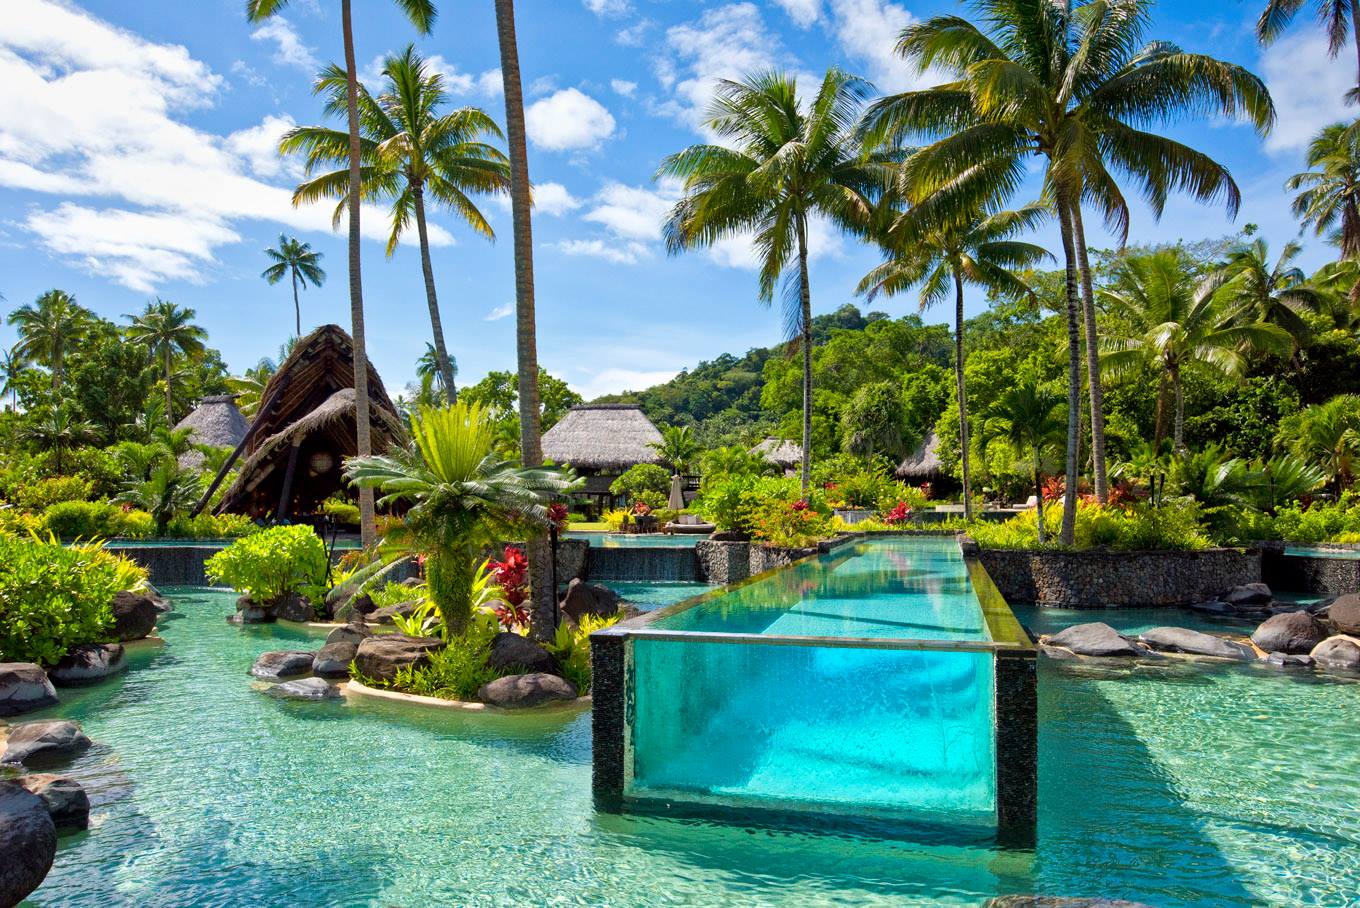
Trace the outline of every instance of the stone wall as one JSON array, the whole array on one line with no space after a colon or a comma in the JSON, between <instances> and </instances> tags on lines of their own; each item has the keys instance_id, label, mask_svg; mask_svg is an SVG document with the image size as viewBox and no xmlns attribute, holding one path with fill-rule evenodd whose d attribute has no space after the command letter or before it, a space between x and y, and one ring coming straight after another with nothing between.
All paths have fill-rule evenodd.
<instances>
[{"instance_id":1,"label":"stone wall","mask_svg":"<svg viewBox=\"0 0 1360 908\"><path fill-rule=\"evenodd\" d=\"M1215 597L1233 587L1262 580L1262 558L1260 549L1214 549L1195 551L1164 551L1120 552L1104 550L1060 551L981 549L972 541L965 542L965 554L974 552L1008 602L1072 608L1185 606Z\"/></svg>"},{"instance_id":2,"label":"stone wall","mask_svg":"<svg viewBox=\"0 0 1360 908\"><path fill-rule=\"evenodd\" d=\"M695 552L698 562L700 578L711 583L726 584L743 580L750 576L751 556L751 542L741 542L719 541L705 539L697 542L695 546Z\"/></svg>"},{"instance_id":3,"label":"stone wall","mask_svg":"<svg viewBox=\"0 0 1360 908\"><path fill-rule=\"evenodd\" d=\"M1336 596L1360 592L1360 558L1347 558L1284 554L1282 545L1268 546L1264 548L1263 565L1263 579L1274 590L1321 596Z\"/></svg>"}]
</instances>

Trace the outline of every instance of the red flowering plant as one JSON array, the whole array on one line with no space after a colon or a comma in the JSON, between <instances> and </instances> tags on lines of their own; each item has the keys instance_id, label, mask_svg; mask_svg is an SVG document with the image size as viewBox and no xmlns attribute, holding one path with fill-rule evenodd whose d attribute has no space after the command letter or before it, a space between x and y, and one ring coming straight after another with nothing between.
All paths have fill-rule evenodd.
<instances>
[{"instance_id":1,"label":"red flowering plant","mask_svg":"<svg viewBox=\"0 0 1360 908\"><path fill-rule=\"evenodd\" d=\"M488 567L501 591L502 604L492 609L500 623L508 629L527 626L529 622L529 612L523 604L528 599L527 568L527 559L521 549L511 546L506 546L502 561L489 561Z\"/></svg>"},{"instance_id":2,"label":"red flowering plant","mask_svg":"<svg viewBox=\"0 0 1360 908\"><path fill-rule=\"evenodd\" d=\"M569 512L566 505L560 502L556 502L548 506L547 511L548 520L560 531L567 527L569 520Z\"/></svg>"},{"instance_id":3,"label":"red flowering plant","mask_svg":"<svg viewBox=\"0 0 1360 908\"><path fill-rule=\"evenodd\" d=\"M913 514L911 507L905 502L900 502L883 517L884 524L893 525L898 525L911 522Z\"/></svg>"},{"instance_id":4,"label":"red flowering plant","mask_svg":"<svg viewBox=\"0 0 1360 908\"><path fill-rule=\"evenodd\" d=\"M926 500L931 500L933 497L933 484L928 481L922 483L919 488Z\"/></svg>"},{"instance_id":5,"label":"red flowering plant","mask_svg":"<svg viewBox=\"0 0 1360 908\"><path fill-rule=\"evenodd\" d=\"M791 510L798 512L807 511L811 505L804 499L799 499L790 505Z\"/></svg>"},{"instance_id":6,"label":"red flowering plant","mask_svg":"<svg viewBox=\"0 0 1360 908\"><path fill-rule=\"evenodd\" d=\"M1065 477L1059 476L1052 476L1043 480L1042 487L1042 494L1045 502L1052 502L1062 498L1065 493Z\"/></svg>"},{"instance_id":7,"label":"red flowering plant","mask_svg":"<svg viewBox=\"0 0 1360 908\"><path fill-rule=\"evenodd\" d=\"M646 516L650 514L652 510L651 506L643 501L636 501L633 505L632 510L635 516Z\"/></svg>"}]
</instances>

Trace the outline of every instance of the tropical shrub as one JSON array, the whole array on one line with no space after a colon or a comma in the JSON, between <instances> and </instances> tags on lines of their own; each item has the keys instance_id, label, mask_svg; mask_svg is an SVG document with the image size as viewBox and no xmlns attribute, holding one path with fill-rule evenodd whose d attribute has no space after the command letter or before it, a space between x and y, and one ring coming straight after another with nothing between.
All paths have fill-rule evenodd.
<instances>
[{"instance_id":1,"label":"tropical shrub","mask_svg":"<svg viewBox=\"0 0 1360 908\"><path fill-rule=\"evenodd\" d=\"M45 526L50 532L63 539L100 539L114 537L128 537L137 538L151 535L154 520L144 511L126 510L107 502L73 501L62 501L49 506L44 513Z\"/></svg>"},{"instance_id":2,"label":"tropical shrub","mask_svg":"<svg viewBox=\"0 0 1360 908\"><path fill-rule=\"evenodd\" d=\"M617 509L607 510L601 515L601 520L608 525L611 532L618 532L621 530L625 520L629 519L631 512L629 509Z\"/></svg>"},{"instance_id":3,"label":"tropical shrub","mask_svg":"<svg viewBox=\"0 0 1360 908\"><path fill-rule=\"evenodd\" d=\"M369 590L369 596L377 607L382 608L417 600L429 599L429 590L427 585L423 583L411 586L401 582L392 581L376 588Z\"/></svg>"},{"instance_id":4,"label":"tropical shrub","mask_svg":"<svg viewBox=\"0 0 1360 908\"><path fill-rule=\"evenodd\" d=\"M193 517L182 515L171 518L167 525L166 535L173 538L218 539L238 538L259 532L262 528L245 515L231 514L218 515L202 513Z\"/></svg>"},{"instance_id":5,"label":"tropical shrub","mask_svg":"<svg viewBox=\"0 0 1360 908\"><path fill-rule=\"evenodd\" d=\"M1344 494L1337 502L1315 502L1308 506L1296 502L1277 511L1273 521L1273 537L1294 543L1315 544L1331 542L1345 542L1355 534L1360 534L1360 493L1352 491Z\"/></svg>"},{"instance_id":6,"label":"tropical shrub","mask_svg":"<svg viewBox=\"0 0 1360 908\"><path fill-rule=\"evenodd\" d=\"M322 513L333 518L337 524L351 526L358 525L360 521L360 511L356 504L337 498L330 498L323 502L321 506Z\"/></svg>"},{"instance_id":7,"label":"tropical shrub","mask_svg":"<svg viewBox=\"0 0 1360 908\"><path fill-rule=\"evenodd\" d=\"M262 604L275 602L286 595L324 584L328 573L328 561L324 543L308 526L281 526L267 529L240 539L208 560L205 567L209 579L249 595L252 600Z\"/></svg>"},{"instance_id":8,"label":"tropical shrub","mask_svg":"<svg viewBox=\"0 0 1360 908\"><path fill-rule=\"evenodd\" d=\"M21 510L14 507L2 507L0 511L0 535L7 536L28 537L35 534L41 535L47 533L45 516Z\"/></svg>"},{"instance_id":9,"label":"tropical shrub","mask_svg":"<svg viewBox=\"0 0 1360 908\"><path fill-rule=\"evenodd\" d=\"M650 513L665 508L668 502L668 494L647 490L636 492L629 501L633 505L634 513ZM638 511L639 505L643 506L646 510Z\"/></svg>"},{"instance_id":10,"label":"tropical shrub","mask_svg":"<svg viewBox=\"0 0 1360 908\"><path fill-rule=\"evenodd\" d=\"M698 512L722 531L749 532L743 500L745 495L756 486L757 478L749 474L733 474L711 482L706 481L701 498L694 503Z\"/></svg>"},{"instance_id":11,"label":"tropical shrub","mask_svg":"<svg viewBox=\"0 0 1360 908\"><path fill-rule=\"evenodd\" d=\"M617 623L622 615L603 617L587 614L574 626L565 621L558 626L554 639L546 648L556 656L562 668L563 677L575 685L579 693L586 694L591 688L591 673L590 634Z\"/></svg>"},{"instance_id":12,"label":"tropical shrub","mask_svg":"<svg viewBox=\"0 0 1360 908\"><path fill-rule=\"evenodd\" d=\"M62 502L90 500L93 492L93 485L87 480L73 476L61 476L40 480L17 487L12 492L12 501L22 509L37 512L44 512L52 505Z\"/></svg>"},{"instance_id":13,"label":"tropical shrub","mask_svg":"<svg viewBox=\"0 0 1360 908\"><path fill-rule=\"evenodd\" d=\"M478 613L469 620L463 633L449 638L444 648L430 653L428 665L400 668L391 682L382 682L356 675L361 682L370 686L391 688L412 694L454 700L474 700L478 691L482 686L498 677L498 673L485 665L491 641L499 630L499 624L490 616Z\"/></svg>"},{"instance_id":14,"label":"tropical shrub","mask_svg":"<svg viewBox=\"0 0 1360 908\"><path fill-rule=\"evenodd\" d=\"M792 548L805 548L831 536L834 532L829 510L819 511L803 499L787 502L775 499L765 502L758 508L752 510L750 517L751 535L756 539L776 546Z\"/></svg>"},{"instance_id":15,"label":"tropical shrub","mask_svg":"<svg viewBox=\"0 0 1360 908\"><path fill-rule=\"evenodd\" d=\"M1075 548L1104 547L1122 550L1191 550L1211 547L1213 543L1202 524L1203 513L1194 501L1175 501L1158 508L1142 504L1127 508L1105 506L1079 500L1076 519ZM981 546L988 548L1039 548L1037 511L1030 510L1002 523L975 522L967 530ZM1056 538L1062 519L1061 507L1047 509L1045 516L1047 536L1050 540Z\"/></svg>"},{"instance_id":16,"label":"tropical shrub","mask_svg":"<svg viewBox=\"0 0 1360 908\"><path fill-rule=\"evenodd\" d=\"M655 464L637 464L627 470L611 484L610 491L614 495L624 497L630 501L638 500L643 493L651 493L661 496L660 506L664 505L669 492L671 481L670 475L665 468Z\"/></svg>"}]
</instances>

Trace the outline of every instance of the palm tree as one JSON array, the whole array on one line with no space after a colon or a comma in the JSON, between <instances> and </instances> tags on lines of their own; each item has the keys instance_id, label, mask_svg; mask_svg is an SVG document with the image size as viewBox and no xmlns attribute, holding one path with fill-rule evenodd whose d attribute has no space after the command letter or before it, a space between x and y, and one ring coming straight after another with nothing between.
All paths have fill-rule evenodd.
<instances>
[{"instance_id":1,"label":"palm tree","mask_svg":"<svg viewBox=\"0 0 1360 908\"><path fill-rule=\"evenodd\" d=\"M422 391L432 396L436 389L446 402L452 402L450 387L446 382L438 351L434 344L426 343L427 350L418 358L416 366L416 374L421 383ZM447 356L450 370L456 379L458 369L456 360Z\"/></svg>"},{"instance_id":2,"label":"palm tree","mask_svg":"<svg viewBox=\"0 0 1360 908\"><path fill-rule=\"evenodd\" d=\"M970 452L970 433L964 372L964 286L969 283L1001 296L1033 295L1031 290L1011 269L1027 267L1051 255L1041 247L1011 239L1050 213L1044 206L1030 205L1014 211L1004 211L989 215L977 211L964 218L948 221L922 233L915 242L899 246L893 243L891 227L882 240L888 259L862 279L857 290L871 300L880 293L891 295L920 284L919 305L923 311L947 299L951 283L954 293L954 332L956 393L959 405L959 425L963 492L966 519L972 519Z\"/></svg>"},{"instance_id":3,"label":"palm tree","mask_svg":"<svg viewBox=\"0 0 1360 908\"><path fill-rule=\"evenodd\" d=\"M1295 455L1322 468L1338 493L1348 486L1355 477L1357 466L1360 462L1360 394L1339 395L1324 403L1310 406L1282 421L1278 437Z\"/></svg>"},{"instance_id":4,"label":"palm tree","mask_svg":"<svg viewBox=\"0 0 1360 908\"><path fill-rule=\"evenodd\" d=\"M126 483L123 490L114 500L119 503L128 504L150 513L154 521L156 536L164 536L169 523L176 515L187 512L194 507L202 490L201 478L190 471L181 468L173 456L160 461L152 470L148 478Z\"/></svg>"},{"instance_id":5,"label":"palm tree","mask_svg":"<svg viewBox=\"0 0 1360 908\"><path fill-rule=\"evenodd\" d=\"M1279 326L1300 342L1310 335L1310 326L1301 313L1318 310L1322 295L1311 285L1301 269L1291 264L1303 249L1300 243L1288 242L1272 265L1265 239L1258 239L1231 251L1219 274L1223 284L1220 292L1231 302L1237 304L1246 318L1267 322Z\"/></svg>"},{"instance_id":6,"label":"palm tree","mask_svg":"<svg viewBox=\"0 0 1360 908\"><path fill-rule=\"evenodd\" d=\"M1163 487L1170 472L1173 452L1166 439L1158 437L1151 440L1140 440L1132 445L1127 459L1116 465L1113 472L1116 477L1133 481L1143 480L1147 482L1149 499L1154 507L1159 506Z\"/></svg>"},{"instance_id":7,"label":"palm tree","mask_svg":"<svg viewBox=\"0 0 1360 908\"><path fill-rule=\"evenodd\" d=\"M1316 0L1317 16L1327 33L1330 57L1335 58L1339 55L1349 35L1353 32L1358 61L1360 61L1360 5L1351 0ZM1256 25L1257 40L1264 46L1272 44L1289 25L1305 4L1305 0L1269 0ZM1347 100L1355 101L1358 89L1354 88L1347 93ZM1360 74L1356 83L1360 86Z\"/></svg>"},{"instance_id":8,"label":"palm tree","mask_svg":"<svg viewBox=\"0 0 1360 908\"><path fill-rule=\"evenodd\" d=\"M1198 151L1146 128L1187 113L1250 120L1262 134L1274 123L1274 109L1263 82L1241 67L1162 42L1143 43L1152 0L1092 0L1077 4L1044 0L989 0L975 4L991 26L988 33L960 16L940 16L904 29L896 50L923 70L933 67L955 73L955 80L929 89L885 97L868 110L863 130L870 141L896 141L919 132L935 140L908 159L907 176L918 204L949 213L971 210L1012 193L1022 182L1032 156L1043 156L1045 194L1057 210L1066 266L1069 355L1069 438L1063 542L1070 545L1074 537L1083 330L1091 405L1093 478L1100 501L1106 497L1104 418L1093 290L1081 206L1093 203L1124 242L1130 213L1114 174L1134 180L1157 217L1171 191L1182 190L1205 202L1220 197L1235 214L1241 194L1225 167Z\"/></svg>"},{"instance_id":9,"label":"palm tree","mask_svg":"<svg viewBox=\"0 0 1360 908\"><path fill-rule=\"evenodd\" d=\"M356 411L356 449L359 456L368 456L372 451L368 380L368 363L362 294L360 213L361 183L361 156L358 108L358 84L350 0L339 0L347 87L346 98L349 150L348 194L348 254ZM395 0L397 5L421 34L428 34L437 15L433 0ZM366 548L376 543L376 533L373 494L370 489L362 489L360 495L361 541ZM247 0L247 20L257 22L272 17L287 5L288 0Z\"/></svg>"},{"instance_id":10,"label":"palm tree","mask_svg":"<svg viewBox=\"0 0 1360 908\"><path fill-rule=\"evenodd\" d=\"M52 451L53 458L53 471L55 475L62 475L63 451L92 441L96 435L96 429L91 423L81 419L72 402L64 400L44 408L22 429L22 435L37 444L43 449Z\"/></svg>"},{"instance_id":11,"label":"palm tree","mask_svg":"<svg viewBox=\"0 0 1360 908\"><path fill-rule=\"evenodd\" d=\"M266 248L265 253L273 263L260 275L272 286L288 275L291 279L295 306L296 336L301 337L300 305L298 293L300 287L305 290L309 282L319 288L324 282L327 274L318 266L323 254L312 250L310 244L280 234L277 248Z\"/></svg>"},{"instance_id":12,"label":"palm tree","mask_svg":"<svg viewBox=\"0 0 1360 908\"><path fill-rule=\"evenodd\" d=\"M10 405L10 411L17 411L17 396L20 379L27 365L23 356L14 348L0 352L0 395L8 394L11 398Z\"/></svg>"},{"instance_id":13,"label":"palm tree","mask_svg":"<svg viewBox=\"0 0 1360 908\"><path fill-rule=\"evenodd\" d=\"M694 436L690 426L667 426L661 430L662 442L649 443L649 447L656 451L661 460L669 466L673 474L684 474L688 472L694 460L700 454L700 446Z\"/></svg>"},{"instance_id":14,"label":"palm tree","mask_svg":"<svg viewBox=\"0 0 1360 908\"><path fill-rule=\"evenodd\" d=\"M130 325L124 330L128 339L145 347L153 361L159 361L163 370L165 401L165 416L167 425L173 426L175 422L173 411L172 388L173 360L176 354L187 356L198 356L204 352L207 331L191 323L196 314L195 309L178 307L172 302L158 298L147 304L141 314L124 316L130 319Z\"/></svg>"},{"instance_id":15,"label":"palm tree","mask_svg":"<svg viewBox=\"0 0 1360 908\"><path fill-rule=\"evenodd\" d=\"M431 593L449 635L463 634L472 611L472 586L484 550L500 540L515 538L527 530L539 534L552 524L546 506L575 487L574 477L556 470L518 466L494 452L495 427L481 404L460 401L444 408L421 408L411 419L412 447L391 454L349 459L345 475L359 487L380 490L383 505L401 503L410 506L395 540L425 555Z\"/></svg>"},{"instance_id":16,"label":"palm tree","mask_svg":"<svg viewBox=\"0 0 1360 908\"><path fill-rule=\"evenodd\" d=\"M41 294L33 303L21 306L8 316L8 323L17 328L19 339L13 350L21 359L38 363L50 369L53 392L61 388L65 356L84 336L93 318L90 311L79 305L74 296L60 289L54 289Z\"/></svg>"},{"instance_id":17,"label":"palm tree","mask_svg":"<svg viewBox=\"0 0 1360 908\"><path fill-rule=\"evenodd\" d=\"M749 76L743 81L719 82L706 125L729 145L698 144L663 160L657 175L683 179L686 194L673 208L664 230L670 253L712 244L723 237L753 233L760 258L759 299L769 305L781 276L785 277L785 323L789 338L801 338L803 369L803 447L800 484L806 494L810 480L812 387L812 328L808 237L811 219L822 215L843 228L866 229L873 212L873 201L884 186L886 169L864 160L852 131L853 120L870 87L863 81L834 68L828 70L814 98L800 105L795 77L772 71Z\"/></svg>"},{"instance_id":18,"label":"palm tree","mask_svg":"<svg viewBox=\"0 0 1360 908\"><path fill-rule=\"evenodd\" d=\"M402 54L386 58L384 92L374 99L361 83L359 87L363 197L389 200L392 205L392 228L386 252L391 257L414 215L438 366L444 385L454 397L453 371L447 349L438 305L428 240L425 196L457 213L474 231L494 241L494 231L468 193L502 193L509 184L508 162L501 151L481 140L485 136L503 138L500 129L486 113L472 106L440 114L447 97L442 74L428 70L426 61L409 45ZM316 170L346 161L348 136L325 126L302 126L287 132L279 144L282 153L305 152L309 179L296 188L293 204L338 198L335 215L337 223L347 205L345 169L312 176ZM347 82L344 71L332 66L321 73L315 91L328 97L327 112L343 110Z\"/></svg>"},{"instance_id":19,"label":"palm tree","mask_svg":"<svg viewBox=\"0 0 1360 908\"><path fill-rule=\"evenodd\" d=\"M1306 160L1309 170L1294 175L1286 183L1286 189L1298 193L1293 200L1293 212L1305 225L1313 227L1316 235L1321 236L1336 231L1342 258L1349 260L1360 258L1360 131L1355 124L1338 123L1326 127L1311 141Z\"/></svg>"},{"instance_id":20,"label":"palm tree","mask_svg":"<svg viewBox=\"0 0 1360 908\"><path fill-rule=\"evenodd\" d=\"M1037 526L1038 540L1041 545L1046 542L1046 531L1042 477L1044 460L1051 453L1062 449L1066 436L1066 424L1062 411L1066 402L1062 394L1049 386L1031 380L1010 388L988 408L982 427L982 444L984 448L996 440L1004 440L1019 458L1028 455L1032 482L1037 501Z\"/></svg>"},{"instance_id":21,"label":"palm tree","mask_svg":"<svg viewBox=\"0 0 1360 908\"><path fill-rule=\"evenodd\" d=\"M1100 291L1103 302L1126 319L1132 330L1124 337L1106 338L1101 362L1113 373L1129 373L1143 366L1150 357L1162 368L1174 401L1174 447L1177 452L1185 451L1183 373L1197 362L1228 376L1240 375L1245 370L1247 350L1287 351L1292 343L1290 336L1278 326L1248 319L1241 309L1227 305L1221 292L1226 276L1220 273L1198 282L1174 251L1165 250L1125 259L1116 266L1110 286Z\"/></svg>"}]
</instances>

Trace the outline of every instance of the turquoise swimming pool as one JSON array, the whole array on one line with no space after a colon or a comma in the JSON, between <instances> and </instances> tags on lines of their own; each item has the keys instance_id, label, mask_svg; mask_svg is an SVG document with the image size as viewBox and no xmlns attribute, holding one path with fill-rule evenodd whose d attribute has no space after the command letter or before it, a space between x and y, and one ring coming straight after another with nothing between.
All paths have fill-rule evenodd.
<instances>
[{"instance_id":1,"label":"turquoise swimming pool","mask_svg":"<svg viewBox=\"0 0 1360 908\"><path fill-rule=\"evenodd\" d=\"M608 580L603 582L624 600L633 604L645 611L650 611L674 604L717 588L717 584L701 582L630 581Z\"/></svg>"},{"instance_id":2,"label":"turquoise swimming pool","mask_svg":"<svg viewBox=\"0 0 1360 908\"><path fill-rule=\"evenodd\" d=\"M263 650L319 646L320 638L277 627L234 628L222 619L233 609L230 592L171 590L179 615L162 623L166 647L133 652L134 671L94 689L63 692L64 704L43 714L76 717L98 744L73 766L94 799L91 831L62 839L55 868L28 904L48 908L163 908L204 905L238 908L291 904L341 906L838 906L979 906L992 895L1021 892L1122 897L1168 908L1245 908L1263 905L1345 906L1360 903L1360 818L1352 798L1360 769L1360 685L1317 678L1299 679L1252 667L1192 668L1170 665L1099 669L1040 663L1040 832L1034 851L886 840L816 827L803 831L597 813L590 797L590 717L436 714L387 703L287 704L252 691L247 669Z\"/></svg>"},{"instance_id":3,"label":"turquoise swimming pool","mask_svg":"<svg viewBox=\"0 0 1360 908\"><path fill-rule=\"evenodd\" d=\"M607 548L693 548L699 540L708 538L704 535L673 535L660 533L642 534L620 534L604 532L569 532L562 538L575 539L586 539L592 546Z\"/></svg>"}]
</instances>

